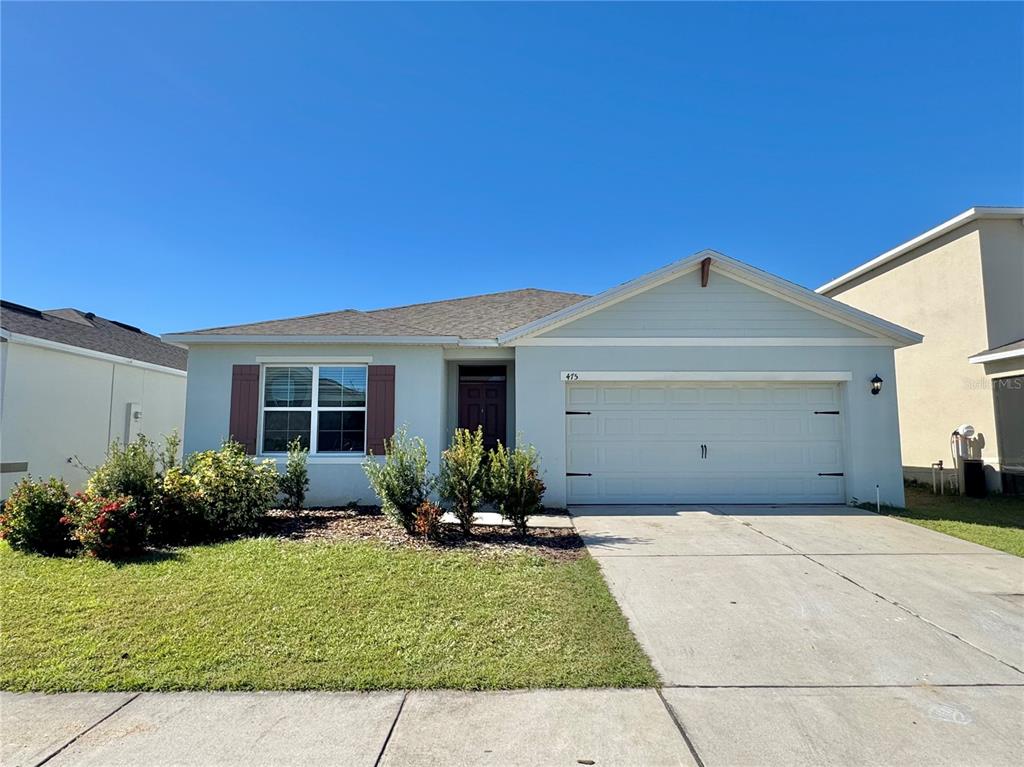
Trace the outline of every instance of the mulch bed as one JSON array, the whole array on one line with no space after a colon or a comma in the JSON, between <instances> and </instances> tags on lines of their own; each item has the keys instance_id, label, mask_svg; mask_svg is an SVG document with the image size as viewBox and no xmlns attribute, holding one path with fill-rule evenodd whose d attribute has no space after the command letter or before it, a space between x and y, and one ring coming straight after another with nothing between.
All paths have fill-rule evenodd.
<instances>
[{"instance_id":1,"label":"mulch bed","mask_svg":"<svg viewBox=\"0 0 1024 767\"><path fill-rule=\"evenodd\" d=\"M262 534L286 540L315 541L376 541L391 546L425 550L460 550L489 555L519 552L531 552L554 561L574 561L587 556L584 544L573 528L531 528L526 537L519 537L509 527L474 525L472 537L466 538L454 525L444 525L441 540L437 541L411 536L388 520L376 507L354 506L345 508L323 508L305 509L297 513L285 510L272 510L264 517L261 527Z\"/></svg>"}]
</instances>

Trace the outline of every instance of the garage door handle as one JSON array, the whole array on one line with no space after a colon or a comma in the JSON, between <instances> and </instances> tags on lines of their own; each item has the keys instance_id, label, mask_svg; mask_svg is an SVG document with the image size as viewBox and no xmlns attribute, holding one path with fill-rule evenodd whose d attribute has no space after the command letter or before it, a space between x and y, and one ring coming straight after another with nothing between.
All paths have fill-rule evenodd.
<instances>
[{"instance_id":1,"label":"garage door handle","mask_svg":"<svg viewBox=\"0 0 1024 767\"><path fill-rule=\"evenodd\" d=\"M568 415L591 415L591 411L566 411L565 413L568 417Z\"/></svg>"},{"instance_id":2,"label":"garage door handle","mask_svg":"<svg viewBox=\"0 0 1024 767\"><path fill-rule=\"evenodd\" d=\"M841 411L814 411L814 414L818 414L839 415Z\"/></svg>"},{"instance_id":3,"label":"garage door handle","mask_svg":"<svg viewBox=\"0 0 1024 767\"><path fill-rule=\"evenodd\" d=\"M816 475L821 476L844 476L844 473L842 472L822 473L820 472Z\"/></svg>"},{"instance_id":4,"label":"garage door handle","mask_svg":"<svg viewBox=\"0 0 1024 767\"><path fill-rule=\"evenodd\" d=\"M566 477L580 476L584 476L589 477L593 475L590 473L570 472L566 472Z\"/></svg>"}]
</instances>

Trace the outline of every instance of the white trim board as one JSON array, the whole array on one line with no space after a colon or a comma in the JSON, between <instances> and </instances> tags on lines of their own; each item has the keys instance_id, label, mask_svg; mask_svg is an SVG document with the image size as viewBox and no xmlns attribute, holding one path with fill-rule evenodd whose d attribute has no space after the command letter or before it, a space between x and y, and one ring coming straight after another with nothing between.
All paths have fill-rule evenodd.
<instances>
[{"instance_id":1,"label":"white trim board","mask_svg":"<svg viewBox=\"0 0 1024 767\"><path fill-rule=\"evenodd\" d=\"M878 338L892 340L897 347L918 343L924 338L920 334L809 290L712 250L704 250L571 306L509 331L498 337L499 344L513 344L551 330L618 303L698 269L705 258L711 258L711 272L722 274L752 287Z\"/></svg>"},{"instance_id":2,"label":"white trim board","mask_svg":"<svg viewBox=\"0 0 1024 767\"><path fill-rule=\"evenodd\" d=\"M1024 207L972 207L962 213L891 249L817 288L816 293L824 294L897 258L931 241L975 220L996 219L1011 219L1018 218L1024 220Z\"/></svg>"},{"instance_id":3,"label":"white trim board","mask_svg":"<svg viewBox=\"0 0 1024 767\"><path fill-rule=\"evenodd\" d=\"M1020 357L1024 357L1024 348L1000 352L980 353L969 357L968 361L975 364L980 363L984 363L1006 359L1010 359Z\"/></svg>"},{"instance_id":4,"label":"white trim board","mask_svg":"<svg viewBox=\"0 0 1024 767\"><path fill-rule=\"evenodd\" d=\"M771 337L722 338L716 337L561 337L555 338L535 337L512 343L514 346L555 347L760 347L768 346L777 347L799 346L820 347L850 346L867 347L891 347L897 345L895 341L878 338L856 338L838 337L834 338L790 337L783 338Z\"/></svg>"},{"instance_id":5,"label":"white trim board","mask_svg":"<svg viewBox=\"0 0 1024 767\"><path fill-rule=\"evenodd\" d=\"M359 364L366 365L372 363L374 357L370 356L346 357L306 355L297 355L295 356L258 356L254 358L257 363L266 364L290 363L299 366L313 364L329 365L334 364L342 365L351 364Z\"/></svg>"},{"instance_id":6,"label":"white trim board","mask_svg":"<svg viewBox=\"0 0 1024 767\"><path fill-rule=\"evenodd\" d=\"M665 382L679 381L708 382L841 382L852 381L852 373L847 371L659 371L560 371L559 379L567 383L590 382Z\"/></svg>"},{"instance_id":7,"label":"white trim board","mask_svg":"<svg viewBox=\"0 0 1024 767\"><path fill-rule=\"evenodd\" d=\"M5 331L4 336L9 342L67 353L108 362L130 366L182 377L187 377L186 371L157 364L85 348L12 332Z\"/></svg>"}]
</instances>

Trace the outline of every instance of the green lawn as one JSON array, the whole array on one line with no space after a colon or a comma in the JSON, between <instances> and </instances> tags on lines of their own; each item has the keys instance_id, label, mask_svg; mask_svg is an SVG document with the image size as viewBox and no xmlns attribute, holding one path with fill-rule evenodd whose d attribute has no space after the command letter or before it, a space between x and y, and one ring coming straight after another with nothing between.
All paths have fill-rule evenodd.
<instances>
[{"instance_id":1,"label":"green lawn","mask_svg":"<svg viewBox=\"0 0 1024 767\"><path fill-rule=\"evenodd\" d=\"M478 688L622 686L651 686L658 680L591 558L559 563L530 554L485 557L468 553L389 549L374 543L317 543L248 539L218 545L183 549L168 557L119 566L86 558L58 559L19 554L0 542L0 689L49 691L92 690Z\"/></svg>"},{"instance_id":2,"label":"green lawn","mask_svg":"<svg viewBox=\"0 0 1024 767\"><path fill-rule=\"evenodd\" d=\"M978 499L948 495L933 495L929 489L910 486L906 488L906 509L890 509L885 512L904 520L947 534L1019 556L1024 557L1024 497L995 495L985 499Z\"/></svg>"}]
</instances>

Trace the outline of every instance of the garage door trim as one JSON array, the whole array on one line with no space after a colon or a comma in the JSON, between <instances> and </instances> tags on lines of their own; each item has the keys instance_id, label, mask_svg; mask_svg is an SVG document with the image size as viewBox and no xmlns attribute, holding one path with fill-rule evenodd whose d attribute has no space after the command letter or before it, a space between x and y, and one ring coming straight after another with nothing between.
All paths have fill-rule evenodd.
<instances>
[{"instance_id":1,"label":"garage door trim","mask_svg":"<svg viewBox=\"0 0 1024 767\"><path fill-rule=\"evenodd\" d=\"M751 382L852 382L852 373L848 371L560 371L559 378L567 383L584 382Z\"/></svg>"}]
</instances>

